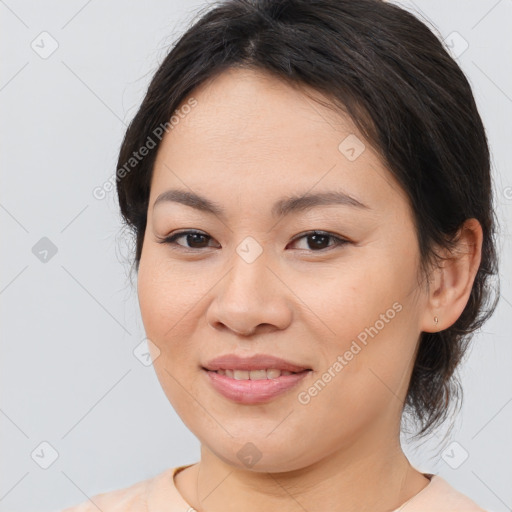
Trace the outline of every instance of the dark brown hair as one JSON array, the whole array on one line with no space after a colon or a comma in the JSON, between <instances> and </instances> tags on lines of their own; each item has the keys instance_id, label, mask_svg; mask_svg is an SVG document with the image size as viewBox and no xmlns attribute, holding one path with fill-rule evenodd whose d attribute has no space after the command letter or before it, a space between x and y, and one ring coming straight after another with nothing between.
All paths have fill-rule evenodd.
<instances>
[{"instance_id":1,"label":"dark brown hair","mask_svg":"<svg viewBox=\"0 0 512 512\"><path fill-rule=\"evenodd\" d=\"M467 218L477 218L483 229L482 259L467 305L458 319L451 327L435 333L422 333L404 408L420 424L416 437L423 436L446 419L450 405L462 398L460 384L454 371L463 357L473 333L491 316L497 304L499 292L491 302L491 277L497 277L497 258L489 149L484 128L468 81L458 65L429 28L412 14L395 5L379 0L227 0L205 10L174 45L154 75L141 106L127 129L119 154L117 188L121 214L135 238L135 264L138 271L147 217L150 183L158 145L126 171L126 164L156 130L169 121L179 106L198 85L231 67L244 67L266 71L294 86L308 86L331 99L330 107L349 114L362 134L379 153L389 170L407 193L413 214L421 254L421 275L426 276L430 265L442 257L436 248L451 250L455 242L458 230Z\"/></svg>"}]
</instances>

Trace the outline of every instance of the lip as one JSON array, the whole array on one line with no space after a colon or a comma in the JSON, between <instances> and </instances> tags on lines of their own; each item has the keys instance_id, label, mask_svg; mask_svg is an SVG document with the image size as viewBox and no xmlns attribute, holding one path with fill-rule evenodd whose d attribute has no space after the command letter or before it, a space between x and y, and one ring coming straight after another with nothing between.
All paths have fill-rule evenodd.
<instances>
[{"instance_id":1,"label":"lip","mask_svg":"<svg viewBox=\"0 0 512 512\"><path fill-rule=\"evenodd\" d=\"M271 368L293 372L302 372L310 369L280 358L266 354L256 354L248 357L244 357L234 354L226 354L217 357L207 362L203 367L204 370L214 371L222 369L254 370L271 369Z\"/></svg>"},{"instance_id":2,"label":"lip","mask_svg":"<svg viewBox=\"0 0 512 512\"><path fill-rule=\"evenodd\" d=\"M311 372L311 368L307 368L298 364L267 354L257 354L243 357L236 354L225 354L208 361L202 368L210 384L215 390L226 398L240 404L258 404L267 402L288 391L295 386ZM216 373L216 370L227 370L225 369L249 371L253 370L276 369L283 371L295 372L289 375L282 375L273 379L249 380L239 380Z\"/></svg>"},{"instance_id":3,"label":"lip","mask_svg":"<svg viewBox=\"0 0 512 512\"><path fill-rule=\"evenodd\" d=\"M240 404L248 405L265 403L288 391L294 387L303 379L312 372L309 370L305 370L287 375L282 375L273 379L249 380L239 380L216 373L203 368L201 372L205 373L210 383L214 389L226 398Z\"/></svg>"}]
</instances>

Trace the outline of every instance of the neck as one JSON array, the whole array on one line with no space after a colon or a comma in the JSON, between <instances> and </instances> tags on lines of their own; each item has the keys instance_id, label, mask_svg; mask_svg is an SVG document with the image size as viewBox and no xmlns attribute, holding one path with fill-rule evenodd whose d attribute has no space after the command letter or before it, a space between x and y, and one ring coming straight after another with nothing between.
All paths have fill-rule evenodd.
<instances>
[{"instance_id":1,"label":"neck","mask_svg":"<svg viewBox=\"0 0 512 512\"><path fill-rule=\"evenodd\" d=\"M301 469L283 472L262 472L232 467L202 445L200 462L189 468L186 482L182 476L178 489L187 501L199 512L213 510L255 512L263 509L288 511L305 510L330 510L338 512L392 511L419 492L429 483L428 479L412 467L402 451L398 437L393 445L382 441L372 443L367 439L362 439Z\"/></svg>"}]
</instances>

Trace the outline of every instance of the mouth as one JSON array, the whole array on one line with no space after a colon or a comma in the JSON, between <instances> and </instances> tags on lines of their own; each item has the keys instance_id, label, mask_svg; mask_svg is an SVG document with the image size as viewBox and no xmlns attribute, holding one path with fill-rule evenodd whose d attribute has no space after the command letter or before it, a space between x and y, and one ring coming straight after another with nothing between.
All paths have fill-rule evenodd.
<instances>
[{"instance_id":1,"label":"mouth","mask_svg":"<svg viewBox=\"0 0 512 512\"><path fill-rule=\"evenodd\" d=\"M202 366L203 369L213 372L220 372L220 374L239 380L247 379L256 380L267 378L276 378L282 375L288 375L305 371L312 369L268 354L255 354L251 356L242 356L235 354L226 354L217 357L211 360Z\"/></svg>"},{"instance_id":2,"label":"mouth","mask_svg":"<svg viewBox=\"0 0 512 512\"><path fill-rule=\"evenodd\" d=\"M285 376L302 373L311 371L310 369L306 369L299 371L291 371L274 368L250 370L236 369L226 369L210 370L203 367L204 370L236 380L255 380L276 379L282 376Z\"/></svg>"},{"instance_id":3,"label":"mouth","mask_svg":"<svg viewBox=\"0 0 512 512\"><path fill-rule=\"evenodd\" d=\"M243 357L233 354L228 355L220 356L210 361L201 368L207 378L208 384L218 393L229 400L243 405L258 404L268 402L294 388L314 370L273 356L261 354L248 357Z\"/></svg>"}]
</instances>

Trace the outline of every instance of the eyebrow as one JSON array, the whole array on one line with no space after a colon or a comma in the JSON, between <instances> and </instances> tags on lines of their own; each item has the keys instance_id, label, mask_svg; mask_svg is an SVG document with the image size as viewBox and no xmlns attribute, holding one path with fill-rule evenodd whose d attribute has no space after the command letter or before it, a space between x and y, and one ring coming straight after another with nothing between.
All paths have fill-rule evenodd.
<instances>
[{"instance_id":1,"label":"eyebrow","mask_svg":"<svg viewBox=\"0 0 512 512\"><path fill-rule=\"evenodd\" d=\"M318 193L307 193L303 195L296 195L282 198L273 205L271 212L274 217L285 216L294 212L305 211L318 206L342 205L371 210L370 207L348 194L340 191L327 191ZM204 212L212 214L224 219L226 218L226 213L223 207L217 203L193 192L177 189L170 189L160 194L154 202L153 209L159 204L165 202L174 202L182 204Z\"/></svg>"}]
</instances>

